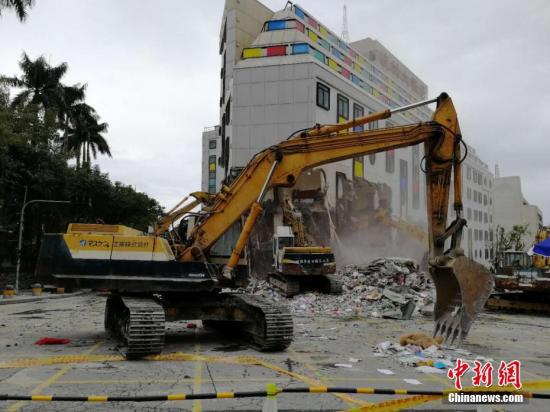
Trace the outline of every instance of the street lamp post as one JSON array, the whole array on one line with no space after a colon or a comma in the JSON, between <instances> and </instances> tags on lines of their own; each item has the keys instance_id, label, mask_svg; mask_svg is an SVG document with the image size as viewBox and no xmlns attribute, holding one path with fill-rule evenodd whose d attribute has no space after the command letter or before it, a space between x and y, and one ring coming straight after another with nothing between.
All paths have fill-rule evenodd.
<instances>
[{"instance_id":1,"label":"street lamp post","mask_svg":"<svg viewBox=\"0 0 550 412\"><path fill-rule=\"evenodd\" d=\"M38 199L32 200L25 202L27 193L27 187L25 187L25 194L24 203L21 210L18 242L17 255L16 274L15 287L16 293L18 292L19 280L20 266L21 262L22 246L22 238L24 226L24 218L25 208L29 205L33 203L52 203L56 204L67 203L72 203L69 201L60 201L52 200Z\"/></svg>"}]
</instances>

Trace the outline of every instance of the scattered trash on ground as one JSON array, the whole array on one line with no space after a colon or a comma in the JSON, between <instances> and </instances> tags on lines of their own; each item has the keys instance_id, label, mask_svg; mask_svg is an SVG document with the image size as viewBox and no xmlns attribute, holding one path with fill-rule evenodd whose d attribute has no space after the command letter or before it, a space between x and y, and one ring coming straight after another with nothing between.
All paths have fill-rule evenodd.
<instances>
[{"instance_id":1,"label":"scattered trash on ground","mask_svg":"<svg viewBox=\"0 0 550 412\"><path fill-rule=\"evenodd\" d=\"M36 345L52 345L67 344L71 342L69 339L62 338L44 337L35 342Z\"/></svg>"},{"instance_id":2,"label":"scattered trash on ground","mask_svg":"<svg viewBox=\"0 0 550 412\"><path fill-rule=\"evenodd\" d=\"M386 375L394 375L394 372L390 370L386 369L377 369L378 372Z\"/></svg>"},{"instance_id":3,"label":"scattered trash on ground","mask_svg":"<svg viewBox=\"0 0 550 412\"><path fill-rule=\"evenodd\" d=\"M476 360L483 362L493 361L493 359L480 356L474 356L470 351L442 344L438 341L429 337L422 333L416 333L401 336L400 342L385 341L378 344L374 347L373 355L377 357L386 357L391 358L401 365L405 366L414 367L416 371L424 373L443 374L450 368L454 367L457 359L460 358L465 362L472 363ZM416 338L411 340L410 336ZM434 343L428 346L429 342Z\"/></svg>"},{"instance_id":4,"label":"scattered trash on ground","mask_svg":"<svg viewBox=\"0 0 550 412\"><path fill-rule=\"evenodd\" d=\"M323 314L340 317L363 317L407 319L425 312L429 313L435 299L435 291L429 275L421 271L414 260L405 258L390 257L375 259L368 264L346 266L338 270L338 275L343 284L343 293L339 295L330 295L317 292L308 292L289 298L284 297L280 292L266 281L252 282L248 289L249 292L269 298L274 301L281 301L288 302L294 314L305 315L312 315Z\"/></svg>"}]
</instances>

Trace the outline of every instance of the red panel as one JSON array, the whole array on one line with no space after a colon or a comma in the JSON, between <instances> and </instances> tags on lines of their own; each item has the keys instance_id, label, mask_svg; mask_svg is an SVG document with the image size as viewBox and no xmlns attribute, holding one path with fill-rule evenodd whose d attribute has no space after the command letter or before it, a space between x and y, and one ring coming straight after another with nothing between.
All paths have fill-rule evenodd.
<instances>
[{"instance_id":1,"label":"red panel","mask_svg":"<svg viewBox=\"0 0 550 412\"><path fill-rule=\"evenodd\" d=\"M286 55L286 46L269 46L271 47L267 47L267 56L281 56Z\"/></svg>"},{"instance_id":2,"label":"red panel","mask_svg":"<svg viewBox=\"0 0 550 412\"><path fill-rule=\"evenodd\" d=\"M307 23L311 26L316 29L318 28L318 24L317 21L312 18L308 16L306 18Z\"/></svg>"},{"instance_id":3,"label":"red panel","mask_svg":"<svg viewBox=\"0 0 550 412\"><path fill-rule=\"evenodd\" d=\"M296 29L302 32L306 31L305 30L305 27L303 23L297 20L296 21Z\"/></svg>"},{"instance_id":4,"label":"red panel","mask_svg":"<svg viewBox=\"0 0 550 412\"><path fill-rule=\"evenodd\" d=\"M348 56L344 56L344 61L347 65L351 66L352 65L352 61Z\"/></svg>"},{"instance_id":5,"label":"red panel","mask_svg":"<svg viewBox=\"0 0 550 412\"><path fill-rule=\"evenodd\" d=\"M350 72L346 69L342 67L340 73L343 76L349 79L350 77Z\"/></svg>"}]
</instances>

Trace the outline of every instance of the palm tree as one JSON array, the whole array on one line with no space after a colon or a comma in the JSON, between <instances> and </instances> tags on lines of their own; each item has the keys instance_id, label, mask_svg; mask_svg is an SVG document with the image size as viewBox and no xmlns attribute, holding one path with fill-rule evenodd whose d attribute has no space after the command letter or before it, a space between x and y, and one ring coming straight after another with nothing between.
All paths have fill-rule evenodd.
<instances>
[{"instance_id":1,"label":"palm tree","mask_svg":"<svg viewBox=\"0 0 550 412\"><path fill-rule=\"evenodd\" d=\"M63 96L64 90L61 80L68 68L66 63L62 63L57 66L50 66L42 55L32 62L26 53L23 53L22 60L18 63L23 73L21 77L12 76L14 77L0 76L0 84L23 89L13 98L11 105L15 108L20 107L25 107L30 104L38 106L42 111L53 110L58 116L64 108L64 100Z\"/></svg>"},{"instance_id":2,"label":"palm tree","mask_svg":"<svg viewBox=\"0 0 550 412\"><path fill-rule=\"evenodd\" d=\"M110 148L102 133L107 132L108 127L107 123L99 123L99 117L93 108L84 103L74 104L69 113L70 125L68 129L68 148L76 158L78 169L82 165L89 166L91 162L91 154L95 160L98 152L106 155L111 156Z\"/></svg>"},{"instance_id":3,"label":"palm tree","mask_svg":"<svg viewBox=\"0 0 550 412\"><path fill-rule=\"evenodd\" d=\"M27 14L27 8L31 8L35 0L0 0L0 16L3 9L14 9L18 17L21 22L25 21Z\"/></svg>"}]
</instances>

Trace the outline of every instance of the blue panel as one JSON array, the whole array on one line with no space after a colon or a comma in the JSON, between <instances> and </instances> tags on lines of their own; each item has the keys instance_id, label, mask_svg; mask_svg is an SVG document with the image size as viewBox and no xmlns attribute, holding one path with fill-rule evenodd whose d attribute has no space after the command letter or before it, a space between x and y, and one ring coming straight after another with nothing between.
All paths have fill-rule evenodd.
<instances>
[{"instance_id":1,"label":"blue panel","mask_svg":"<svg viewBox=\"0 0 550 412\"><path fill-rule=\"evenodd\" d=\"M305 54L309 53L309 45L304 43L300 43L302 44L296 44L292 45L292 54Z\"/></svg>"},{"instance_id":2,"label":"blue panel","mask_svg":"<svg viewBox=\"0 0 550 412\"><path fill-rule=\"evenodd\" d=\"M337 49L333 48L332 50L332 54L337 57L341 60L343 60L343 56Z\"/></svg>"},{"instance_id":3,"label":"blue panel","mask_svg":"<svg viewBox=\"0 0 550 412\"><path fill-rule=\"evenodd\" d=\"M275 30L279 30L286 29L286 21L284 20L273 20L267 22L267 30L270 31Z\"/></svg>"},{"instance_id":4,"label":"blue panel","mask_svg":"<svg viewBox=\"0 0 550 412\"><path fill-rule=\"evenodd\" d=\"M351 74L351 78L353 83L360 85L361 81L361 79L353 74Z\"/></svg>"},{"instance_id":5,"label":"blue panel","mask_svg":"<svg viewBox=\"0 0 550 412\"><path fill-rule=\"evenodd\" d=\"M296 6L294 6L294 11L297 16L305 20L305 14L301 9Z\"/></svg>"}]
</instances>

